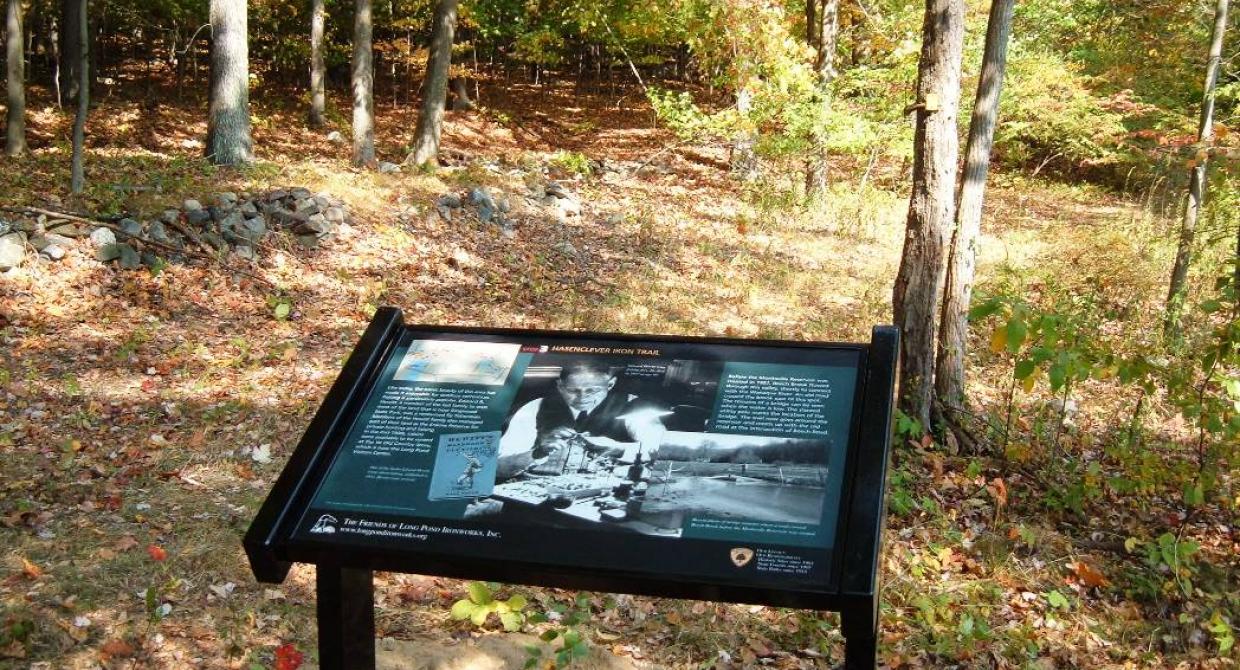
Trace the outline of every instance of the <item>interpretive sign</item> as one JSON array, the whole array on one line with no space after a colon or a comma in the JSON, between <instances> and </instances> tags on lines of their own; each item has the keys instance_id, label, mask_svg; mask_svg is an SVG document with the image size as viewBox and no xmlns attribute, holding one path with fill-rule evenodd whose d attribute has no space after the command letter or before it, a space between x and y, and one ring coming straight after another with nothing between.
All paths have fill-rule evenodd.
<instances>
[{"instance_id":1,"label":"interpretive sign","mask_svg":"<svg viewBox=\"0 0 1240 670\"><path fill-rule=\"evenodd\" d=\"M397 309L379 310L244 539L255 575L262 581L282 582L292 561L319 565L320 644L323 667L373 667L373 618L369 570L377 569L619 592L841 610L850 668L875 666L876 574L897 342L894 329L878 328L870 344L830 344L405 326Z\"/></svg>"}]
</instances>

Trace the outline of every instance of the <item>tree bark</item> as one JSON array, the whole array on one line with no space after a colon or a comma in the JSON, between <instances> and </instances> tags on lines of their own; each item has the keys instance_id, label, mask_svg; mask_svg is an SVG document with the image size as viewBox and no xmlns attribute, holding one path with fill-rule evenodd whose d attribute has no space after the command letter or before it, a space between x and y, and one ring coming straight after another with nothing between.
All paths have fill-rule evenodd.
<instances>
[{"instance_id":1,"label":"tree bark","mask_svg":"<svg viewBox=\"0 0 1240 670\"><path fill-rule=\"evenodd\" d=\"M806 40L808 45L817 51L818 45L818 35L817 31L819 27L817 16L817 4L819 0L805 0Z\"/></svg>"},{"instance_id":2,"label":"tree bark","mask_svg":"<svg viewBox=\"0 0 1240 670\"><path fill-rule=\"evenodd\" d=\"M1221 61L1230 0L1217 0L1215 11L1215 19L1207 65L1197 144L1199 151L1189 175L1189 190L1181 225L1176 255L1170 279L1163 326L1165 335L1171 337L1178 331L1180 315L1187 290L1187 276L1192 260L1197 222L1204 199L1207 179L1207 164L1208 150L1213 138L1213 120L1215 93Z\"/></svg>"},{"instance_id":3,"label":"tree bark","mask_svg":"<svg viewBox=\"0 0 1240 670\"><path fill-rule=\"evenodd\" d=\"M456 77L451 79L451 84L453 95L452 109L458 111L467 111L473 108L474 105L469 96L468 87L468 80L464 77Z\"/></svg>"},{"instance_id":4,"label":"tree bark","mask_svg":"<svg viewBox=\"0 0 1240 670\"><path fill-rule=\"evenodd\" d=\"M995 129L1005 73L1015 0L992 0L982 63L966 148L966 156L959 191L956 222L947 269L935 375L935 386L938 399L950 408L959 408L965 405L964 385L968 330L967 320L975 273L976 251Z\"/></svg>"},{"instance_id":5,"label":"tree bark","mask_svg":"<svg viewBox=\"0 0 1240 670\"><path fill-rule=\"evenodd\" d=\"M325 123L325 70L324 47L326 12L323 0L312 0L311 23L310 109L309 114L309 122L312 128L322 128Z\"/></svg>"},{"instance_id":6,"label":"tree bark","mask_svg":"<svg viewBox=\"0 0 1240 670\"><path fill-rule=\"evenodd\" d=\"M903 359L900 376L900 406L906 414L928 428L933 397L935 342L945 269L946 251L955 208L954 195L956 164L959 150L956 124L959 102L965 7L965 0L927 0L917 86L916 123L911 195L901 262L893 293L894 320L903 332L901 346Z\"/></svg>"},{"instance_id":7,"label":"tree bark","mask_svg":"<svg viewBox=\"0 0 1240 670\"><path fill-rule=\"evenodd\" d=\"M373 102L374 79L373 75L372 26L371 0L356 0L354 23L354 32L352 62L353 136L353 164L359 166L373 166L375 162Z\"/></svg>"},{"instance_id":8,"label":"tree bark","mask_svg":"<svg viewBox=\"0 0 1240 670\"><path fill-rule=\"evenodd\" d=\"M253 161L248 92L248 51L247 0L210 0L210 18L212 37L210 60L210 99L206 155L216 165L232 165Z\"/></svg>"},{"instance_id":9,"label":"tree bark","mask_svg":"<svg viewBox=\"0 0 1240 670\"><path fill-rule=\"evenodd\" d=\"M452 48L456 24L458 0L438 0L435 7L429 57L422 101L416 131L414 148L406 162L418 166L436 162L440 142Z\"/></svg>"},{"instance_id":10,"label":"tree bark","mask_svg":"<svg viewBox=\"0 0 1240 670\"><path fill-rule=\"evenodd\" d=\"M76 8L78 12L75 22L77 29L76 39L78 60L76 70L78 76L76 97L78 104L73 127L71 161L71 192L78 195L82 192L85 184L83 163L85 126L89 105L89 88L90 80L88 55L89 47L88 4L86 0L80 0Z\"/></svg>"},{"instance_id":11,"label":"tree bark","mask_svg":"<svg viewBox=\"0 0 1240 670\"><path fill-rule=\"evenodd\" d=\"M27 150L25 132L25 92L24 88L25 76L22 22L20 0L8 0L6 15L6 83L7 93L6 138L5 154L9 156L18 156Z\"/></svg>"},{"instance_id":12,"label":"tree bark","mask_svg":"<svg viewBox=\"0 0 1240 670\"><path fill-rule=\"evenodd\" d=\"M80 80L79 71L82 59L78 37L80 30L81 5L88 0L61 0L60 62L59 77L63 104L70 104L76 100Z\"/></svg>"},{"instance_id":13,"label":"tree bark","mask_svg":"<svg viewBox=\"0 0 1240 670\"><path fill-rule=\"evenodd\" d=\"M839 0L823 0L821 19L815 36L817 49L815 66L818 76L823 105L830 105L830 98L828 88L837 75L835 59L839 30ZM806 195L813 198L825 193L828 184L827 173L827 158L825 148L815 147L806 176ZM813 0L806 0L812 4Z\"/></svg>"}]
</instances>

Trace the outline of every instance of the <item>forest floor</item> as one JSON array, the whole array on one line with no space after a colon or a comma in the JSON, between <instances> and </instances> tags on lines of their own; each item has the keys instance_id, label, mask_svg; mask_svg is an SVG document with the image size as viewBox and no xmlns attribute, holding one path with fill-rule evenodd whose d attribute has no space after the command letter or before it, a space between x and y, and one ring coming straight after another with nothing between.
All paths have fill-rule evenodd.
<instances>
[{"instance_id":1,"label":"forest floor","mask_svg":"<svg viewBox=\"0 0 1240 670\"><path fill-rule=\"evenodd\" d=\"M906 196L899 189L901 166L880 166L865 178L844 168L830 198L812 211L783 206L731 178L723 147L677 147L637 94L619 100L555 88L513 86L475 113L450 113L444 141L448 165L436 171L383 174L351 168L348 145L307 129L294 101L254 95L256 164L243 170L215 170L201 160L206 102L189 98L166 104L106 96L91 115L85 199L68 198L68 114L33 96L30 157L8 162L0 178L0 205L52 206L96 213L137 212L149 217L185 198L295 186L329 192L350 204L356 221L350 232L310 252L278 240L262 247L258 264L175 264L156 274L100 264L84 239L58 264L34 259L0 277L0 455L0 668L269 668L280 645L294 645L314 668L314 569L301 566L279 588L255 583L240 545L241 536L369 318L379 305L401 306L410 322L818 340L867 340L872 326L890 321L890 291L899 261ZM1172 502L1102 495L1078 514L1048 512L1036 480L1011 463L911 443L898 445L883 569L882 659L889 668L1231 668L1205 622L1235 601L1210 595L1238 591L1234 519L1202 514L1188 523ZM1152 319L1170 257L1170 224L1131 200L1089 188L997 175L988 202L978 284L1035 293L1089 286L1097 298L1137 306L1127 319ZM835 617L770 608L586 594L587 638L598 651L664 667L828 667L842 658ZM452 644L508 634L451 621L447 611L466 586L450 579L380 574L376 591L380 637ZM1186 599L1135 595L1137 579L1165 582L1143 548L1166 530L1201 544ZM512 203L511 235L460 208L449 222L435 211L436 198L480 185ZM974 396L985 412L1003 410L1011 370L978 334L971 370ZM1066 448L1088 450L1125 400L1103 389L1072 418ZM411 109L379 105L379 158L399 164L414 127ZM561 217L527 196L550 178L561 180L581 201L581 215ZM1036 392L1019 395L1017 429L1042 430L1051 398ZM543 611L576 602L573 593L513 586ZM275 319L272 304L291 303L289 319Z\"/></svg>"}]
</instances>

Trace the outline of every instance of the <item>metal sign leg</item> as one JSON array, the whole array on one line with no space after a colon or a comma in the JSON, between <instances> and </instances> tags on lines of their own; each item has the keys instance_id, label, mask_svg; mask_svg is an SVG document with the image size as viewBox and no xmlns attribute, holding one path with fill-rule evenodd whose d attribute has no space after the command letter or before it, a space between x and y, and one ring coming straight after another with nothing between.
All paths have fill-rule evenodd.
<instances>
[{"instance_id":1,"label":"metal sign leg","mask_svg":"<svg viewBox=\"0 0 1240 670\"><path fill-rule=\"evenodd\" d=\"M373 574L371 570L347 568L329 564L320 564L317 568L317 612L320 664L322 670L374 670L376 661L375 652L375 639L376 635L374 615Z\"/></svg>"},{"instance_id":2,"label":"metal sign leg","mask_svg":"<svg viewBox=\"0 0 1240 670\"><path fill-rule=\"evenodd\" d=\"M877 666L877 644L878 640L877 617L877 597L859 599L845 604L841 611L841 628L845 638L845 657L844 670L875 670Z\"/></svg>"}]
</instances>

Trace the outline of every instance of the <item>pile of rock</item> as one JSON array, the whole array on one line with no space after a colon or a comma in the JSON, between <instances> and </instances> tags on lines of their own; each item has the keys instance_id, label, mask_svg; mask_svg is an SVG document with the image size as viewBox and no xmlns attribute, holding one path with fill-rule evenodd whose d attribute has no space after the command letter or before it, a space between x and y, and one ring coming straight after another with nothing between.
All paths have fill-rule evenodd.
<instances>
[{"instance_id":1,"label":"pile of rock","mask_svg":"<svg viewBox=\"0 0 1240 670\"><path fill-rule=\"evenodd\" d=\"M489 223L499 226L505 235L510 236L514 233L514 222L507 216L511 210L510 201L505 197L497 201L486 187L476 186L470 188L463 194L451 193L440 196L436 202L436 208L440 216L446 221L451 222L458 211L466 208L471 209L482 223Z\"/></svg>"},{"instance_id":2,"label":"pile of rock","mask_svg":"<svg viewBox=\"0 0 1240 670\"><path fill-rule=\"evenodd\" d=\"M94 248L96 258L103 262L115 262L123 268L154 267L166 260L174 262L183 261L187 253L213 252L252 261L258 258L256 249L268 234L281 232L293 235L297 244L308 249L316 247L327 237L337 234L353 220L345 203L325 193L315 193L301 187L275 190L255 196L225 192L212 194L205 205L197 199L186 199L179 208L166 209L156 219L144 222L131 218L121 218L106 226L60 221L45 215L10 222L0 219L0 272L20 264L28 246L48 260L61 260L75 238L88 237Z\"/></svg>"}]
</instances>

